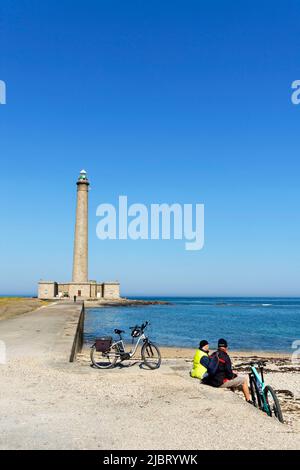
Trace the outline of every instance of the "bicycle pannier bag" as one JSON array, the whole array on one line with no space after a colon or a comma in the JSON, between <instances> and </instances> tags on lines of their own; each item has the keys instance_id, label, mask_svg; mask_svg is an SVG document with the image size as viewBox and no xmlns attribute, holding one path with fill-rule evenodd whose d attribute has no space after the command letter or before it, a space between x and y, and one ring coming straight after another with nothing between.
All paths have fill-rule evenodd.
<instances>
[{"instance_id":1,"label":"bicycle pannier bag","mask_svg":"<svg viewBox=\"0 0 300 470\"><path fill-rule=\"evenodd\" d=\"M101 352L105 352L109 350L111 346L112 342L112 337L110 336L104 336L106 337L102 337L96 338L95 344L96 342L96 351Z\"/></svg>"}]
</instances>

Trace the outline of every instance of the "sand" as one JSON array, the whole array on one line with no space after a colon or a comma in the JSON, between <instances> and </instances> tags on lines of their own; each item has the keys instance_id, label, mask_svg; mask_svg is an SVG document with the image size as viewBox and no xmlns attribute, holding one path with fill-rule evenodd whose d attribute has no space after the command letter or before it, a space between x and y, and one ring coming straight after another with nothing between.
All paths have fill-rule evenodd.
<instances>
[{"instance_id":1,"label":"sand","mask_svg":"<svg viewBox=\"0 0 300 470\"><path fill-rule=\"evenodd\" d=\"M258 351L231 351L230 354L234 370L238 373L247 375L250 371L250 366L246 364L252 361L263 360L267 362L266 366L264 367L265 383L270 385L276 390L282 409L285 423L294 431L300 432L300 360L296 363L291 362L291 356L286 353ZM171 347L161 347L160 349L163 359L164 364L181 371L181 376L194 382L195 380L189 378L189 372L192 367L192 361L195 350L189 348ZM89 348L85 347L81 354L78 355L78 362L89 364ZM134 360L124 362L125 365L134 364L140 364ZM243 399L243 394L239 392L235 392L237 396Z\"/></svg>"},{"instance_id":2,"label":"sand","mask_svg":"<svg viewBox=\"0 0 300 470\"><path fill-rule=\"evenodd\" d=\"M43 357L48 366L44 366L35 358L26 357L22 362L14 360L0 369L1 390L0 411L0 449L208 449L300 449L300 430L292 423L281 425L246 403L238 394L205 386L188 376L189 364L182 360L164 360L161 368L157 371L144 370L137 364L106 371L92 369L83 352L77 363L49 365L52 357Z\"/></svg>"},{"instance_id":3,"label":"sand","mask_svg":"<svg viewBox=\"0 0 300 470\"><path fill-rule=\"evenodd\" d=\"M0 449L232 449L300 449L299 410L299 365L291 364L289 358L270 354L265 380L281 392L280 398L283 408L285 424L281 424L245 402L240 394L206 386L188 376L194 351L178 348L162 348L163 361L160 369L153 371L145 370L139 361L125 364L114 369L102 371L91 367L88 348L85 348L74 363L68 362L73 336L76 326L74 309L80 307L67 304L59 303L0 322L0 338L8 344L9 359L6 364L0 364ZM239 353L233 357L235 366L243 370L244 366L237 366L257 353Z\"/></svg>"}]
</instances>

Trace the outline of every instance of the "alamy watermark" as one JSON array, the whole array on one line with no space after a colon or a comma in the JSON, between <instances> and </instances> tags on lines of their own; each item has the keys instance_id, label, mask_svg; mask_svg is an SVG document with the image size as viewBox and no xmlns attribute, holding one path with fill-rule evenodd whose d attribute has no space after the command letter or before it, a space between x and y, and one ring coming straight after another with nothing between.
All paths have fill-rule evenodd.
<instances>
[{"instance_id":1,"label":"alamy watermark","mask_svg":"<svg viewBox=\"0 0 300 470\"><path fill-rule=\"evenodd\" d=\"M6 364L6 345L4 341L0 340L0 365Z\"/></svg>"},{"instance_id":2,"label":"alamy watermark","mask_svg":"<svg viewBox=\"0 0 300 470\"><path fill-rule=\"evenodd\" d=\"M168 240L172 239L177 240L185 240L185 249L189 251L201 250L204 245L204 204L181 204L177 203L169 204L165 203L161 204L150 204L149 209L146 205L139 203L135 203L128 206L128 197L123 195L119 197L119 203L117 209L114 205L106 203L99 205L95 214L101 218L97 224L96 231L97 237L102 240L108 239L113 240L124 240L128 239L135 240Z\"/></svg>"},{"instance_id":3,"label":"alamy watermark","mask_svg":"<svg viewBox=\"0 0 300 470\"><path fill-rule=\"evenodd\" d=\"M300 80L296 80L292 82L291 88L294 90L291 96L291 100L294 105L299 105L300 103Z\"/></svg>"},{"instance_id":4,"label":"alamy watermark","mask_svg":"<svg viewBox=\"0 0 300 470\"><path fill-rule=\"evenodd\" d=\"M300 341L299 339L294 341L293 342L291 346L295 351L292 353L291 360L292 363L295 364L300 362Z\"/></svg>"},{"instance_id":5,"label":"alamy watermark","mask_svg":"<svg viewBox=\"0 0 300 470\"><path fill-rule=\"evenodd\" d=\"M6 85L4 81L2 80L0 80L0 105L2 105L6 104Z\"/></svg>"}]
</instances>

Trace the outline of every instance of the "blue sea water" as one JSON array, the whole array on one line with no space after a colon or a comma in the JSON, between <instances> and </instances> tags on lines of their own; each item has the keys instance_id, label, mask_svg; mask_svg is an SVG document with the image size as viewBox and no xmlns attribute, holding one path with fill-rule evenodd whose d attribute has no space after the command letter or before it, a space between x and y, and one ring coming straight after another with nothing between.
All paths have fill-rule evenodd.
<instances>
[{"instance_id":1,"label":"blue sea water","mask_svg":"<svg viewBox=\"0 0 300 470\"><path fill-rule=\"evenodd\" d=\"M218 338L222 337L227 339L232 350L256 350L293 352L292 345L293 341L300 339L300 298L159 298L169 301L172 305L152 305L148 306L91 308L86 310L85 331L85 341L90 344L95 337L104 334L112 334L114 328L125 329L124 339L131 340L129 327L147 320L151 323L148 332L151 339L160 345L165 346L197 347L200 339L207 339L211 344L211 348L215 347Z\"/></svg>"}]
</instances>

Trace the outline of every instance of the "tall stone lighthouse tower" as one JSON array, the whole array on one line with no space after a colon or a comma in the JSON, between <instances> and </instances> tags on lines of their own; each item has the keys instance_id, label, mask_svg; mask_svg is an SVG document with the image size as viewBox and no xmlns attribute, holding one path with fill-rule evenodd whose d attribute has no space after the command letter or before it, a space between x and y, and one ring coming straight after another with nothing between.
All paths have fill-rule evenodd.
<instances>
[{"instance_id":1,"label":"tall stone lighthouse tower","mask_svg":"<svg viewBox=\"0 0 300 470\"><path fill-rule=\"evenodd\" d=\"M77 181L77 200L76 211L75 234L74 244L73 265L73 270L72 281L76 283L81 283L88 282L88 197L89 183L86 171L82 170Z\"/></svg>"},{"instance_id":2,"label":"tall stone lighthouse tower","mask_svg":"<svg viewBox=\"0 0 300 470\"><path fill-rule=\"evenodd\" d=\"M120 285L118 281L102 282L88 279L88 197L89 183L86 171L82 169L77 181L77 196L76 215L73 262L73 267L72 282L59 282L51 280L40 280L38 284L38 297L41 299L65 299L67 298L75 300L75 295L78 299L85 300L114 299L120 299Z\"/></svg>"}]
</instances>

